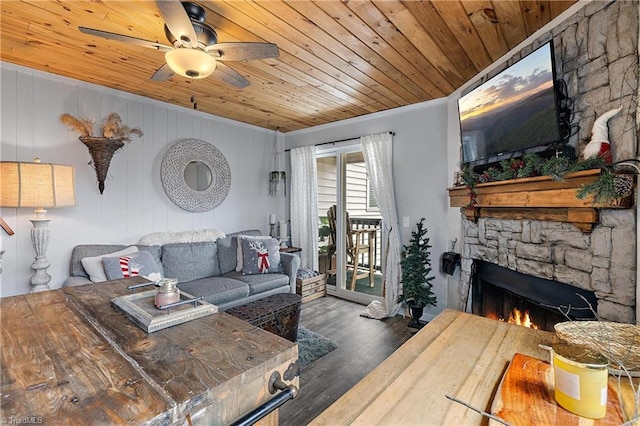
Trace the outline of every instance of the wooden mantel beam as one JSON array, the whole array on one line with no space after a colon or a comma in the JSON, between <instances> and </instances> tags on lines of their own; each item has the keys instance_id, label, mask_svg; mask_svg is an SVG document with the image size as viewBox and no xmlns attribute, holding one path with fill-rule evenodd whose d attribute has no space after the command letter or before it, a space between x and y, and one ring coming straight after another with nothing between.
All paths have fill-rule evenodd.
<instances>
[{"instance_id":1,"label":"wooden mantel beam","mask_svg":"<svg viewBox=\"0 0 640 426\"><path fill-rule=\"evenodd\" d=\"M489 217L503 219L553 221L571 223L585 232L590 232L599 221L599 208L629 208L633 206L633 195L616 199L609 203L593 203L593 197L582 199L576 198L576 192L581 186L597 180L600 175L600 168L568 174L561 180L554 180L550 177L546 176L477 184L473 189L475 196L472 205L471 188L465 187L448 188L451 207L462 207L466 217L474 221L481 217Z\"/></svg>"}]
</instances>

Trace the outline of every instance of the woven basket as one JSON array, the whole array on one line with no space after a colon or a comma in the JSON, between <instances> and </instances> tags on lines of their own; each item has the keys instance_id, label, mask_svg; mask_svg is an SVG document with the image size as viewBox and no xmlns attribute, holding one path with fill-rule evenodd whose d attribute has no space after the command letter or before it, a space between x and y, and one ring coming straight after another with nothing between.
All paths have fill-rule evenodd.
<instances>
[{"instance_id":1,"label":"woven basket","mask_svg":"<svg viewBox=\"0 0 640 426\"><path fill-rule=\"evenodd\" d=\"M600 353L609 359L612 368L617 368L621 365L629 371L640 371L640 326L635 325L603 321L570 321L556 324L555 330L558 337L569 343L585 346Z\"/></svg>"},{"instance_id":2,"label":"woven basket","mask_svg":"<svg viewBox=\"0 0 640 426\"><path fill-rule=\"evenodd\" d=\"M110 138L100 137L83 136L79 138L83 144L87 146L92 159L98 181L99 192L102 194L104 190L104 183L106 179L109 166L114 153L119 149L123 147L124 143Z\"/></svg>"}]
</instances>

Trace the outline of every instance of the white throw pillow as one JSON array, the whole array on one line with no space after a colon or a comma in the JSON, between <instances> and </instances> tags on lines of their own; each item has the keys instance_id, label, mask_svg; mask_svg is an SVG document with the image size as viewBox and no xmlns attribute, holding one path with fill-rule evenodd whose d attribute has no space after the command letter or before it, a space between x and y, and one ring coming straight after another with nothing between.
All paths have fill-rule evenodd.
<instances>
[{"instance_id":1,"label":"white throw pillow","mask_svg":"<svg viewBox=\"0 0 640 426\"><path fill-rule=\"evenodd\" d=\"M259 236L241 235L237 235L237 262L236 271L241 272L243 269L243 259L242 238L248 238L264 240L269 240L273 237L269 236Z\"/></svg>"},{"instance_id":2,"label":"white throw pillow","mask_svg":"<svg viewBox=\"0 0 640 426\"><path fill-rule=\"evenodd\" d=\"M82 258L81 262L85 271L89 276L90 280L93 282L102 282L107 280L102 261L103 257L119 256L138 252L138 248L134 246L131 246L117 252L109 253L99 256Z\"/></svg>"}]
</instances>

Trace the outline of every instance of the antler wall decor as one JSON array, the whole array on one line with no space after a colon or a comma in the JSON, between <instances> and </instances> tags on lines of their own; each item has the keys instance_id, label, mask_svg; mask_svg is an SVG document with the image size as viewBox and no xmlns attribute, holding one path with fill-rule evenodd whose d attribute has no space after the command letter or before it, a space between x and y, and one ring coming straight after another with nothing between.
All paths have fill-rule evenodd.
<instances>
[{"instance_id":1,"label":"antler wall decor","mask_svg":"<svg viewBox=\"0 0 640 426\"><path fill-rule=\"evenodd\" d=\"M98 187L101 194L104 192L104 183L106 179L109 166L114 153L124 146L125 142L131 142L131 135L143 136L143 132L138 128L131 128L123 124L120 116L116 113L112 113L103 121L102 136L93 136L94 122L86 118L77 118L69 114L62 114L60 117L61 122L74 131L80 134L79 140L88 147L96 173L98 181Z\"/></svg>"}]
</instances>

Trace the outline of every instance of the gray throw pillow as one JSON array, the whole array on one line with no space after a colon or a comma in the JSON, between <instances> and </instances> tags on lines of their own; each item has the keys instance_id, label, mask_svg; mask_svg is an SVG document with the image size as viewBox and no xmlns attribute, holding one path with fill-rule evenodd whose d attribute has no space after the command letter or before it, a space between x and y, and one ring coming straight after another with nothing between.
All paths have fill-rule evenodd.
<instances>
[{"instance_id":1,"label":"gray throw pillow","mask_svg":"<svg viewBox=\"0 0 640 426\"><path fill-rule=\"evenodd\" d=\"M237 258L237 236L225 236L227 237L217 239L217 246L219 266L222 275L223 274L236 270Z\"/></svg>"},{"instance_id":2,"label":"gray throw pillow","mask_svg":"<svg viewBox=\"0 0 640 426\"><path fill-rule=\"evenodd\" d=\"M153 258L152 254L147 251L140 251L135 253L127 254L115 257L103 257L102 261L107 279L112 280L132 277L135 276L141 276L155 282L162 277L161 269Z\"/></svg>"},{"instance_id":3,"label":"gray throw pillow","mask_svg":"<svg viewBox=\"0 0 640 426\"><path fill-rule=\"evenodd\" d=\"M214 242L198 242L194 243L184 243L166 244L162 246L162 260L165 277L170 278L176 278L180 283L213 276L218 276L221 274L218 262L217 251L217 244Z\"/></svg>"},{"instance_id":4,"label":"gray throw pillow","mask_svg":"<svg viewBox=\"0 0 640 426\"><path fill-rule=\"evenodd\" d=\"M282 267L279 248L279 242L276 238L263 239L265 238L244 237L240 239L242 245L243 261L243 265L242 274L247 275L266 273L282 273Z\"/></svg>"},{"instance_id":5,"label":"gray throw pillow","mask_svg":"<svg viewBox=\"0 0 640 426\"><path fill-rule=\"evenodd\" d=\"M81 259L82 265L92 282L100 282L105 281L108 279L105 273L102 260L104 257L111 256L118 256L138 252L138 248L134 246L131 246L124 249L114 252L92 257L85 257Z\"/></svg>"}]
</instances>

